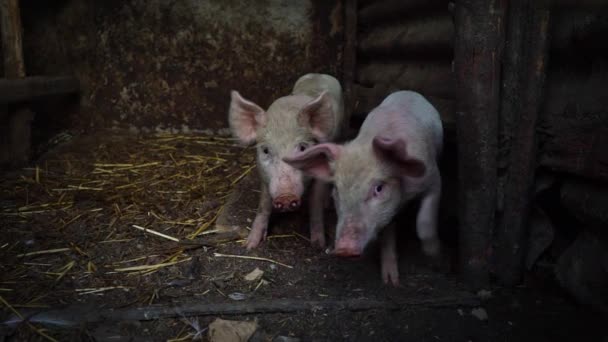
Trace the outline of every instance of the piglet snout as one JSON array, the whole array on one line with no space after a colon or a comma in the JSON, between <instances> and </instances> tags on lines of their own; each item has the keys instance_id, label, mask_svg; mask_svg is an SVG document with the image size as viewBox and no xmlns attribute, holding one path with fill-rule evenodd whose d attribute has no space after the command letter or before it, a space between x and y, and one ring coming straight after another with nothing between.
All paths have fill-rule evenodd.
<instances>
[{"instance_id":1,"label":"piglet snout","mask_svg":"<svg viewBox=\"0 0 608 342\"><path fill-rule=\"evenodd\" d=\"M301 203L300 198L292 194L283 195L279 196L273 200L273 206L275 210L280 211L291 211L295 210L299 208Z\"/></svg>"},{"instance_id":2,"label":"piglet snout","mask_svg":"<svg viewBox=\"0 0 608 342\"><path fill-rule=\"evenodd\" d=\"M359 246L356 242L357 241L349 240L342 239L337 241L334 249L333 254L342 257L357 257L361 256L362 252L361 248Z\"/></svg>"},{"instance_id":3,"label":"piglet snout","mask_svg":"<svg viewBox=\"0 0 608 342\"><path fill-rule=\"evenodd\" d=\"M362 254L360 252L354 249L342 248L338 249L338 248L334 250L334 254L340 257L358 257Z\"/></svg>"}]
</instances>

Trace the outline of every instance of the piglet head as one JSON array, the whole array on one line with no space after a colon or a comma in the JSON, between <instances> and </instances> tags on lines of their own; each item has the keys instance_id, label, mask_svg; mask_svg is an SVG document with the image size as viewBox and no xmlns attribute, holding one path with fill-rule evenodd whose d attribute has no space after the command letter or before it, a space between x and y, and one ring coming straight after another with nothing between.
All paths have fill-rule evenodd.
<instances>
[{"instance_id":1,"label":"piglet head","mask_svg":"<svg viewBox=\"0 0 608 342\"><path fill-rule=\"evenodd\" d=\"M335 183L333 194L338 216L334 254L347 257L360 256L369 242L375 238L380 230L390 222L403 203L403 176L414 177L422 177L426 169L423 162L408 155L405 141L401 139L394 139L378 136L373 139L371 146L354 141L342 146L331 144L321 144L285 160L290 164L317 178Z\"/></svg>"},{"instance_id":2,"label":"piglet head","mask_svg":"<svg viewBox=\"0 0 608 342\"><path fill-rule=\"evenodd\" d=\"M240 142L247 145L256 143L258 171L271 196L274 210L283 212L299 209L305 186L309 179L298 169L283 161L281 158L305 151L319 141L326 138L328 131L332 128L333 118L327 93L323 93L314 99L303 96L289 96L277 99L266 111L254 103L241 97L237 91L232 92L229 114L229 120L232 133Z\"/></svg>"}]
</instances>

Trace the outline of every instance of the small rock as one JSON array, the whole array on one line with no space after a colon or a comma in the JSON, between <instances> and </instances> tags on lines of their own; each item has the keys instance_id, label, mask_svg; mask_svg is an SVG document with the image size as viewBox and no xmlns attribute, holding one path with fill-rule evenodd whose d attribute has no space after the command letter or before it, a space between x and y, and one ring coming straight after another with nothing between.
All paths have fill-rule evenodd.
<instances>
[{"instance_id":1,"label":"small rock","mask_svg":"<svg viewBox=\"0 0 608 342\"><path fill-rule=\"evenodd\" d=\"M471 311L471 315L472 315L478 319L484 321L488 319L488 315L486 310L483 308L476 308Z\"/></svg>"},{"instance_id":2,"label":"small rock","mask_svg":"<svg viewBox=\"0 0 608 342\"><path fill-rule=\"evenodd\" d=\"M218 318L209 325L208 336L209 340L213 342L247 342L257 329L257 321L237 321L223 320Z\"/></svg>"},{"instance_id":3,"label":"small rock","mask_svg":"<svg viewBox=\"0 0 608 342\"><path fill-rule=\"evenodd\" d=\"M263 275L264 273L264 271L263 271L256 267L256 268L244 277L245 280L251 282L259 280Z\"/></svg>"},{"instance_id":4,"label":"small rock","mask_svg":"<svg viewBox=\"0 0 608 342\"><path fill-rule=\"evenodd\" d=\"M173 279L166 283L167 286L174 287L183 287L188 285L192 282L191 281L190 279Z\"/></svg>"},{"instance_id":5,"label":"small rock","mask_svg":"<svg viewBox=\"0 0 608 342\"><path fill-rule=\"evenodd\" d=\"M229 294L228 297L233 300L238 301L246 299L247 297L244 293L236 292Z\"/></svg>"}]
</instances>

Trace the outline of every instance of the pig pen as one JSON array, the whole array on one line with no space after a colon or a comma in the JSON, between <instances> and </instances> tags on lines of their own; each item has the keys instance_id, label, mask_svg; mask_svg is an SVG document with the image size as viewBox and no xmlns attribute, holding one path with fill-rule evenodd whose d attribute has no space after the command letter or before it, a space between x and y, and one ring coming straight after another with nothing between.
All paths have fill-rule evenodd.
<instances>
[{"instance_id":1,"label":"pig pen","mask_svg":"<svg viewBox=\"0 0 608 342\"><path fill-rule=\"evenodd\" d=\"M133 1L104 3L65 1L53 3L2 1L2 49L5 60L3 102L11 103L2 114L5 169L0 184L0 306L0 338L5 341L36 340L149 341L226 340L230 334L250 335L256 341L334 340L495 341L566 341L582 337L597 340L606 339L604 314L578 304L541 271L550 258L545 257L518 287L504 287L492 282L473 287L462 279L458 261L462 246L457 237L462 214L457 199L459 187L454 88L447 63L453 58L452 28L447 2L338 1L258 2ZM254 148L239 146L226 128L228 93L233 88L266 106L275 98L287 93L297 77L311 71L341 75L348 107L354 113L353 128L390 90L405 87L421 91L440 110L447 134L445 152L440 164L445 185L441 211L441 235L447 250L439 265L423 258L414 233L411 209L399 217L403 230L399 239L401 287L383 286L375 253L360 260L341 260L309 246L307 212L273 216L269 237L258 249L247 252L243 243L256 212L259 189ZM377 31L396 31L401 42L379 40ZM392 56L415 56L416 62L397 68ZM21 57L7 41L23 41ZM328 235L332 237L333 210L328 208ZM218 318L244 323L240 325L218 325ZM394 18L409 11L415 12L402 22ZM392 74L391 78L377 79L376 74Z\"/></svg>"}]
</instances>

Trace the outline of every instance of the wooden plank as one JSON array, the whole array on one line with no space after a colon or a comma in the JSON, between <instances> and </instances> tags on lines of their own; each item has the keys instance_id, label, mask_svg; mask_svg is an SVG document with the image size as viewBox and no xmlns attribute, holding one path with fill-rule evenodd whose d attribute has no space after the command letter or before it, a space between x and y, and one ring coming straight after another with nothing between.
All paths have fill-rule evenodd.
<instances>
[{"instance_id":1,"label":"wooden plank","mask_svg":"<svg viewBox=\"0 0 608 342\"><path fill-rule=\"evenodd\" d=\"M46 96L75 93L79 91L79 82L77 78L69 76L53 77L46 77L36 76L17 79L0 79L0 103L11 103L27 101Z\"/></svg>"},{"instance_id":2,"label":"wooden plank","mask_svg":"<svg viewBox=\"0 0 608 342\"><path fill-rule=\"evenodd\" d=\"M522 16L528 20L521 23L525 35L523 47L524 58L520 60L523 66L516 71L522 73L520 80L521 84L518 88L519 92L511 95L521 100L521 107L515 107L517 112L511 113L513 124L512 140L509 153L509 158L507 177L504 190L504 209L501 222L496 235L496 257L497 263L496 272L499 279L504 285L513 286L522 281L526 248L527 226L532 199L535 173L537 166L537 140L536 129L540 110L543 102L544 86L548 56L550 11L548 7L541 7L537 4L531 4L520 11L516 11L515 15Z\"/></svg>"},{"instance_id":3,"label":"wooden plank","mask_svg":"<svg viewBox=\"0 0 608 342\"><path fill-rule=\"evenodd\" d=\"M489 280L490 235L495 226L497 151L497 135L501 64L504 40L504 24L506 20L506 0L464 0L456 3L454 10L455 27L454 62L456 81L457 118L456 125L458 140L458 153L460 196L459 202L460 263L463 276L470 286L476 288L486 285Z\"/></svg>"},{"instance_id":4,"label":"wooden plank","mask_svg":"<svg viewBox=\"0 0 608 342\"><path fill-rule=\"evenodd\" d=\"M343 73L344 101L344 109L348 118L353 111L355 98L354 90L353 90L357 60L357 11L357 0L344 0L345 12L344 10L345 30L344 28L345 39L343 55Z\"/></svg>"},{"instance_id":5,"label":"wooden plank","mask_svg":"<svg viewBox=\"0 0 608 342\"><path fill-rule=\"evenodd\" d=\"M359 12L359 21L365 25L380 22L384 23L387 20L394 18L401 18L405 16L420 15L421 12L440 11L447 12L449 0L384 0L382 1L375 1L364 7Z\"/></svg>"},{"instance_id":6,"label":"wooden plank","mask_svg":"<svg viewBox=\"0 0 608 342\"><path fill-rule=\"evenodd\" d=\"M419 92L425 96L429 95L431 96L449 99L453 98L455 86L451 66L451 60L439 61L402 61L378 62L362 65L358 68L357 77L358 83L369 86L373 86L377 84L390 84L391 86L399 89L412 90Z\"/></svg>"},{"instance_id":7,"label":"wooden plank","mask_svg":"<svg viewBox=\"0 0 608 342\"><path fill-rule=\"evenodd\" d=\"M408 53L410 55L414 53L423 55L434 54L451 54L453 43L454 25L449 15L446 10L445 14L406 19L391 25L380 25L372 27L369 31L361 33L359 48L360 53L364 55L391 55Z\"/></svg>"},{"instance_id":8,"label":"wooden plank","mask_svg":"<svg viewBox=\"0 0 608 342\"><path fill-rule=\"evenodd\" d=\"M49 310L29 316L29 322L43 322L50 318L56 321L62 321L69 325L79 325L83 323L156 320L164 318L212 315L216 316L223 315L286 313L316 311L336 311L347 310L354 311L377 310L403 310L415 307L432 308L459 307L472 307L480 305L479 299L473 294L458 292L451 296L427 298L414 297L396 301L382 301L370 299L318 300L283 299L217 303L210 303L206 301L189 301L185 303L173 305L155 305L131 308L117 309L91 309L91 306L73 306L67 309Z\"/></svg>"}]
</instances>

